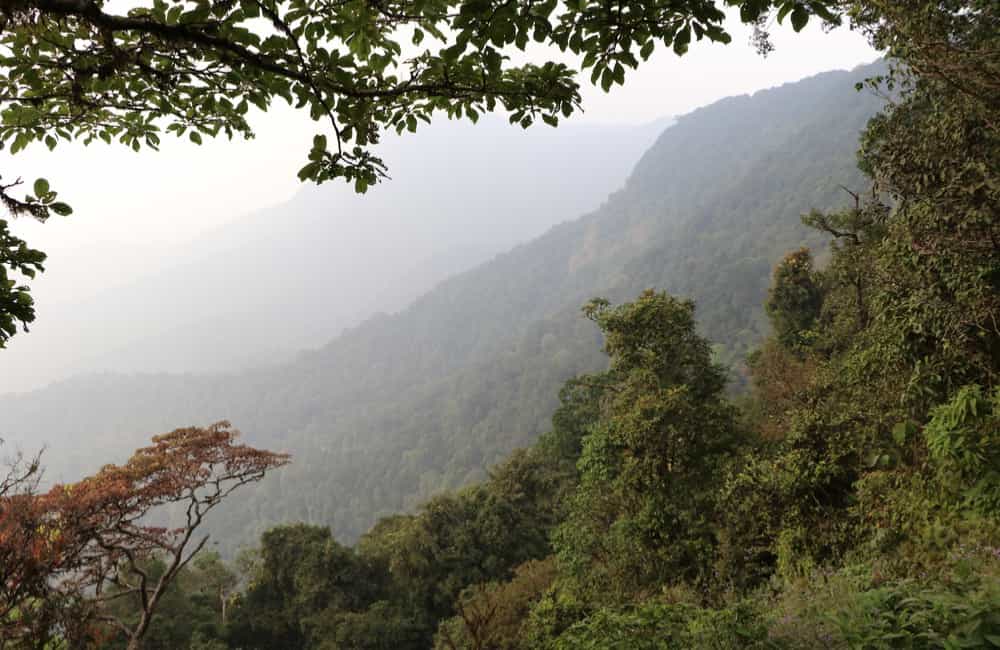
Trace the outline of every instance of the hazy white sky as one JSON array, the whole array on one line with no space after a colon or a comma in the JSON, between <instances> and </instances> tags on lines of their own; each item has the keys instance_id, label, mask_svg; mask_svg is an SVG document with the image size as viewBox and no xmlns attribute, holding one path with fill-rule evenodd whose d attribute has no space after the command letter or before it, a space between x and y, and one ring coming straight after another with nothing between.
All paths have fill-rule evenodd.
<instances>
[{"instance_id":1,"label":"hazy white sky","mask_svg":"<svg viewBox=\"0 0 1000 650\"><path fill-rule=\"evenodd\" d=\"M38 284L38 290L63 299L77 282L109 277L116 268L137 269L164 244L182 241L261 206L282 202L302 187L294 174L301 167L317 124L281 105L253 121L258 137L250 142L220 140L197 147L185 141L167 141L159 153L144 150L138 154L122 147L61 145L54 153L36 146L16 156L0 155L0 172L7 178L17 174L29 181L43 175L77 211L69 218L54 217L43 225L20 219L14 229L50 254L50 272ZM585 112L572 118L577 121L638 123L684 113L729 95L749 93L829 70L850 68L878 57L861 36L844 29L824 34L817 25L812 25L797 35L787 26L774 28L775 51L768 58L759 57L749 44L749 31L734 25L734 41L728 46L696 42L688 55L679 58L662 48L622 86L607 94L587 83L583 89Z\"/></svg>"}]
</instances>

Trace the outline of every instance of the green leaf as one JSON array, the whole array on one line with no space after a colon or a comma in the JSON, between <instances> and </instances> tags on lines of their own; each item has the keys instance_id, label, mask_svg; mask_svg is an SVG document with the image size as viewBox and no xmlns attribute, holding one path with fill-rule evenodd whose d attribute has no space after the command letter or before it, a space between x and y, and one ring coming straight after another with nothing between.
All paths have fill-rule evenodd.
<instances>
[{"instance_id":1,"label":"green leaf","mask_svg":"<svg viewBox=\"0 0 1000 650\"><path fill-rule=\"evenodd\" d=\"M613 73L610 68L604 68L603 72L602 72L600 85L604 92L608 93L613 83Z\"/></svg>"},{"instance_id":2,"label":"green leaf","mask_svg":"<svg viewBox=\"0 0 1000 650\"><path fill-rule=\"evenodd\" d=\"M191 131L189 135L189 139L194 143L198 145L202 145L202 138L200 134L196 131Z\"/></svg>"},{"instance_id":3,"label":"green leaf","mask_svg":"<svg viewBox=\"0 0 1000 650\"><path fill-rule=\"evenodd\" d=\"M792 3L786 3L781 6L778 12L776 17L779 24L783 22L785 18L788 14L796 5Z\"/></svg>"},{"instance_id":4,"label":"green leaf","mask_svg":"<svg viewBox=\"0 0 1000 650\"><path fill-rule=\"evenodd\" d=\"M624 68L620 63L616 63L613 69L613 81L620 85L624 85L625 76L625 72Z\"/></svg>"},{"instance_id":5,"label":"green leaf","mask_svg":"<svg viewBox=\"0 0 1000 650\"><path fill-rule=\"evenodd\" d=\"M310 162L300 169L297 176L302 181L313 179L316 175L320 168L320 164L317 162Z\"/></svg>"},{"instance_id":6,"label":"green leaf","mask_svg":"<svg viewBox=\"0 0 1000 650\"><path fill-rule=\"evenodd\" d=\"M55 202L48 206L50 210L61 216L69 216L73 212L72 208L68 204L61 202Z\"/></svg>"},{"instance_id":7,"label":"green leaf","mask_svg":"<svg viewBox=\"0 0 1000 650\"><path fill-rule=\"evenodd\" d=\"M797 4L791 14L791 22L794 30L797 32L801 31L806 25L809 19L809 14L805 7Z\"/></svg>"},{"instance_id":8,"label":"green leaf","mask_svg":"<svg viewBox=\"0 0 1000 650\"><path fill-rule=\"evenodd\" d=\"M673 46L674 51L678 56L685 54L688 50L691 39L691 31L690 26L686 26L675 35Z\"/></svg>"},{"instance_id":9,"label":"green leaf","mask_svg":"<svg viewBox=\"0 0 1000 650\"><path fill-rule=\"evenodd\" d=\"M607 69L602 65L595 65L593 70L591 74L591 83L596 85L601 77L602 73Z\"/></svg>"},{"instance_id":10,"label":"green leaf","mask_svg":"<svg viewBox=\"0 0 1000 650\"><path fill-rule=\"evenodd\" d=\"M49 193L50 189L50 184L46 179L42 178L38 178L33 185L33 191L36 196L41 197Z\"/></svg>"},{"instance_id":11,"label":"green leaf","mask_svg":"<svg viewBox=\"0 0 1000 650\"><path fill-rule=\"evenodd\" d=\"M892 430L892 436L897 445L903 445L912 435L916 433L916 427L912 422L906 421L895 424Z\"/></svg>"},{"instance_id":12,"label":"green leaf","mask_svg":"<svg viewBox=\"0 0 1000 650\"><path fill-rule=\"evenodd\" d=\"M14 139L14 141L10 149L10 154L15 154L22 150L26 147L29 142L29 138L23 133L19 133Z\"/></svg>"}]
</instances>

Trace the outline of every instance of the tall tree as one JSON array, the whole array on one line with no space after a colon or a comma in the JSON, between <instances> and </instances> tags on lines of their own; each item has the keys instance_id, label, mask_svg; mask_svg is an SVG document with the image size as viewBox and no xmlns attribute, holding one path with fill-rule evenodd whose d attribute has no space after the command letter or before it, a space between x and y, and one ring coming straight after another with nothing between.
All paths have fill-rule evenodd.
<instances>
[{"instance_id":1,"label":"tall tree","mask_svg":"<svg viewBox=\"0 0 1000 650\"><path fill-rule=\"evenodd\" d=\"M787 255L777 266L774 271L772 284L765 307L779 342L786 347L794 347L807 343L820 312L822 301L822 292L815 278L811 253L808 249L801 249Z\"/></svg>"},{"instance_id":2,"label":"tall tree","mask_svg":"<svg viewBox=\"0 0 1000 650\"><path fill-rule=\"evenodd\" d=\"M585 437L579 462L580 482L565 522L556 530L555 543L561 565L589 594L612 599L671 582L700 579L709 566L714 537L712 514L714 510L713 478L720 473L725 456L733 447L736 432L734 410L724 402L725 373L712 360L708 342L696 333L693 303L649 290L633 302L614 307L602 300L592 302L585 311L603 330L611 366L601 381L600 415Z\"/></svg>"}]
</instances>

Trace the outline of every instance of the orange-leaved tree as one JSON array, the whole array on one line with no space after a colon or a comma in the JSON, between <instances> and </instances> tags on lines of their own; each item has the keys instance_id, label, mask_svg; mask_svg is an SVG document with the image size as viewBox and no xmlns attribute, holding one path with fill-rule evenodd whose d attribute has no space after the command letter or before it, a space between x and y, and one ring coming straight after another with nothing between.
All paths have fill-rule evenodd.
<instances>
[{"instance_id":1,"label":"orange-leaved tree","mask_svg":"<svg viewBox=\"0 0 1000 650\"><path fill-rule=\"evenodd\" d=\"M153 444L137 451L124 465L109 465L79 483L58 486L38 495L24 471L10 476L11 488L0 494L0 560L13 559L0 570L4 582L0 596L0 647L11 642L41 646L57 636L74 648L99 644L103 634L122 634L129 649L139 649L159 602L173 580L205 545L209 536L196 534L208 513L239 487L262 479L267 472L288 463L289 456L235 443L239 433L224 421L209 426L184 428L153 438ZM131 624L115 616L108 604L121 599L132 599L140 615ZM169 507L180 520L172 527L154 525L154 519ZM165 570L153 577L145 568L153 556L164 561Z\"/></svg>"}]
</instances>

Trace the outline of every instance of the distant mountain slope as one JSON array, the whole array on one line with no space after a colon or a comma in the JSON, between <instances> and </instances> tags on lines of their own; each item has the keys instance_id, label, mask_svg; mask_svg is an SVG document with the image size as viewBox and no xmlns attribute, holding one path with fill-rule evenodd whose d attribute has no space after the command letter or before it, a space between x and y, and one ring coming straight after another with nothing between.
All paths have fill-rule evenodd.
<instances>
[{"instance_id":1,"label":"distant mountain slope","mask_svg":"<svg viewBox=\"0 0 1000 650\"><path fill-rule=\"evenodd\" d=\"M0 393L32 389L82 372L107 371L186 372L231 371L291 358L294 351L321 346L339 333L380 311L395 312L451 274L466 270L593 207L624 181L635 162L669 121L640 126L566 124L556 130L543 126L526 131L497 118L486 118L478 126L453 121L431 126L408 138L388 138L383 147L394 177L359 197L343 182L304 187L294 200L240 218L172 251L167 265L70 304L53 304L39 293L39 317L30 335L16 338L0 358ZM89 282L100 283L102 274L88 274ZM178 204L177 210L199 210L197 206Z\"/></svg>"},{"instance_id":2,"label":"distant mountain slope","mask_svg":"<svg viewBox=\"0 0 1000 650\"><path fill-rule=\"evenodd\" d=\"M875 68L826 74L747 97L730 98L681 118L643 156L625 186L594 211L438 286L397 315L376 317L346 332L323 348L276 368L213 376L109 375L80 378L25 395L0 398L0 434L16 440L52 443L49 464L58 474L107 459L112 451L135 446L149 433L193 422L230 418L257 444L293 451L296 462L224 512L216 525L228 543L252 541L255 532L278 521L299 519L331 524L339 537L353 539L382 514L412 507L436 491L481 478L486 467L535 438L547 425L561 383L571 375L602 366L597 333L579 314L579 306L595 294L619 300L651 285L695 298L704 330L718 343L722 358L739 359L765 330L761 307L771 266L790 247L821 242L798 223L801 212L843 203L841 185L857 186L863 181L853 165L858 133L880 102L852 87Z\"/></svg>"}]
</instances>

